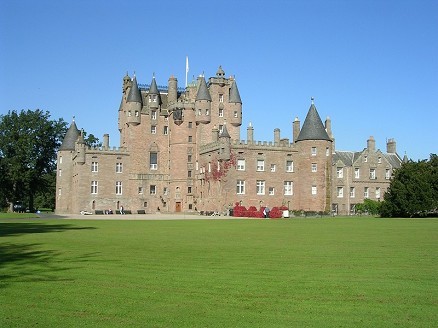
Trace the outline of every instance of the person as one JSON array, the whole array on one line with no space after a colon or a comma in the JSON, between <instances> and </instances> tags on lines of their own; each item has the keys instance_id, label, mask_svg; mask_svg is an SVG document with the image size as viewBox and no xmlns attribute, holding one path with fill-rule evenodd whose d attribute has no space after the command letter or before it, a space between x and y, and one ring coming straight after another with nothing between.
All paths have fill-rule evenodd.
<instances>
[{"instance_id":1,"label":"person","mask_svg":"<svg viewBox=\"0 0 438 328\"><path fill-rule=\"evenodd\" d=\"M267 205L264 209L263 214L264 212L264 217L267 218L269 218L269 214L270 210L268 206Z\"/></svg>"},{"instance_id":2,"label":"person","mask_svg":"<svg viewBox=\"0 0 438 328\"><path fill-rule=\"evenodd\" d=\"M113 212L111 208L108 210L108 214L113 214Z\"/></svg>"},{"instance_id":3,"label":"person","mask_svg":"<svg viewBox=\"0 0 438 328\"><path fill-rule=\"evenodd\" d=\"M124 209L122 205L120 207L120 214L124 215L122 214L124 214Z\"/></svg>"}]
</instances>

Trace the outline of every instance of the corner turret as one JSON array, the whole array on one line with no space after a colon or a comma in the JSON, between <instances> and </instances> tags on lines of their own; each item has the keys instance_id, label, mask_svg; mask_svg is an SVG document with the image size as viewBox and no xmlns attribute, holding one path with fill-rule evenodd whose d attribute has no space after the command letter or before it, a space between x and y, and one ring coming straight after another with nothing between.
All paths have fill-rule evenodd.
<instances>
[{"instance_id":1,"label":"corner turret","mask_svg":"<svg viewBox=\"0 0 438 328\"><path fill-rule=\"evenodd\" d=\"M204 76L201 76L198 78L199 86L195 102L196 123L200 123L207 124L211 122L211 96L208 89Z\"/></svg>"},{"instance_id":2,"label":"corner turret","mask_svg":"<svg viewBox=\"0 0 438 328\"><path fill-rule=\"evenodd\" d=\"M320 117L314 104L313 97L312 102L300 132L295 142L306 140L324 140L331 141L331 139L327 133Z\"/></svg>"},{"instance_id":3,"label":"corner turret","mask_svg":"<svg viewBox=\"0 0 438 328\"><path fill-rule=\"evenodd\" d=\"M232 112L231 124L234 126L241 126L242 122L242 103L239 91L238 92L237 82L233 79L229 92L229 97L230 109Z\"/></svg>"},{"instance_id":4,"label":"corner turret","mask_svg":"<svg viewBox=\"0 0 438 328\"><path fill-rule=\"evenodd\" d=\"M160 108L161 102L160 92L159 92L155 78L155 76L153 76L149 91L148 98L148 105L150 109L156 109Z\"/></svg>"},{"instance_id":5,"label":"corner turret","mask_svg":"<svg viewBox=\"0 0 438 328\"><path fill-rule=\"evenodd\" d=\"M59 149L61 151L74 151L76 142L80 134L80 132L75 122L74 117L70 126L65 135L61 145Z\"/></svg>"},{"instance_id":6,"label":"corner turret","mask_svg":"<svg viewBox=\"0 0 438 328\"><path fill-rule=\"evenodd\" d=\"M137 125L141 123L141 119L142 99L140 91L137 82L135 74L132 81L132 85L130 89L127 97L127 101L126 106L127 106L126 115L127 115L126 122L131 125Z\"/></svg>"}]
</instances>

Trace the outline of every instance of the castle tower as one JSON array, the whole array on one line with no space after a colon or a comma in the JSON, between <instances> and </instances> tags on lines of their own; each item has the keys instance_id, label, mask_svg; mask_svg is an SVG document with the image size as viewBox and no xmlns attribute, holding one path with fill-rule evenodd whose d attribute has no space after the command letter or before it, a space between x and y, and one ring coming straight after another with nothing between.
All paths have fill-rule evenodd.
<instances>
[{"instance_id":1,"label":"castle tower","mask_svg":"<svg viewBox=\"0 0 438 328\"><path fill-rule=\"evenodd\" d=\"M177 101L177 89L178 87L177 80L173 75L169 78L168 83L168 106L169 106L176 103Z\"/></svg>"},{"instance_id":2,"label":"castle tower","mask_svg":"<svg viewBox=\"0 0 438 328\"><path fill-rule=\"evenodd\" d=\"M235 127L241 126L242 122L242 103L239 92L237 87L237 83L233 78L229 94L230 112L231 110L232 116L230 122L233 126L237 126Z\"/></svg>"},{"instance_id":3,"label":"castle tower","mask_svg":"<svg viewBox=\"0 0 438 328\"><path fill-rule=\"evenodd\" d=\"M211 122L211 101L212 101L204 76L200 76L198 79L199 86L196 98L195 103L196 123L207 124Z\"/></svg>"},{"instance_id":4,"label":"castle tower","mask_svg":"<svg viewBox=\"0 0 438 328\"><path fill-rule=\"evenodd\" d=\"M141 119L142 99L140 91L137 82L135 75L132 82L132 86L129 91L126 102L126 116L127 114L126 123L129 125L137 125L141 123Z\"/></svg>"},{"instance_id":5,"label":"castle tower","mask_svg":"<svg viewBox=\"0 0 438 328\"><path fill-rule=\"evenodd\" d=\"M327 133L312 99L311 105L301 130L296 140L296 145L301 155L298 161L298 170L302 173L294 190L294 194L297 198L298 208L308 211L330 211L331 201L331 190L330 186L331 176L331 162L332 158L331 145L331 139Z\"/></svg>"},{"instance_id":6,"label":"castle tower","mask_svg":"<svg viewBox=\"0 0 438 328\"><path fill-rule=\"evenodd\" d=\"M57 156L57 168L56 191L56 213L72 213L72 201L74 193L73 188L73 181L74 159L76 156L76 142L80 134L75 122L73 119L60 147Z\"/></svg>"},{"instance_id":7,"label":"castle tower","mask_svg":"<svg viewBox=\"0 0 438 328\"><path fill-rule=\"evenodd\" d=\"M160 93L157 86L155 78L155 76L153 76L149 91L148 98L148 108L151 110L156 110L160 109L161 105L161 100Z\"/></svg>"}]
</instances>

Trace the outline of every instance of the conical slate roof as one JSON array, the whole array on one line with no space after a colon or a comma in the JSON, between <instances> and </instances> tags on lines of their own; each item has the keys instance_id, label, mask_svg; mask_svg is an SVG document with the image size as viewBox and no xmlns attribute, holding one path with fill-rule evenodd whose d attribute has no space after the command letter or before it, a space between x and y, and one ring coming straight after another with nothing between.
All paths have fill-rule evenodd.
<instances>
[{"instance_id":1,"label":"conical slate roof","mask_svg":"<svg viewBox=\"0 0 438 328\"><path fill-rule=\"evenodd\" d=\"M204 100L211 101L211 97L204 77L203 76L200 80L200 85L197 93L196 100Z\"/></svg>"},{"instance_id":2,"label":"conical slate roof","mask_svg":"<svg viewBox=\"0 0 438 328\"><path fill-rule=\"evenodd\" d=\"M77 127L75 121L73 120L70 126L65 135L62 143L59 149L60 150L75 150L75 144L80 134L80 132Z\"/></svg>"},{"instance_id":3,"label":"conical slate roof","mask_svg":"<svg viewBox=\"0 0 438 328\"><path fill-rule=\"evenodd\" d=\"M241 97L240 99L240 94L238 90L236 81L234 81L230 89L230 95L229 102L232 103L238 103L242 104Z\"/></svg>"},{"instance_id":4,"label":"conical slate roof","mask_svg":"<svg viewBox=\"0 0 438 328\"><path fill-rule=\"evenodd\" d=\"M142 100L140 91L138 87L137 81L135 76L134 75L132 86L130 90L127 98L127 102L133 102L142 103Z\"/></svg>"},{"instance_id":5,"label":"conical slate roof","mask_svg":"<svg viewBox=\"0 0 438 328\"><path fill-rule=\"evenodd\" d=\"M313 100L301 130L296 141L309 140L326 140L330 141L331 140L327 133L319 115L313 102Z\"/></svg>"},{"instance_id":6,"label":"conical slate roof","mask_svg":"<svg viewBox=\"0 0 438 328\"><path fill-rule=\"evenodd\" d=\"M222 131L219 137L223 137L230 138L232 137L230 136L228 130L227 132L226 124L224 124L223 127Z\"/></svg>"},{"instance_id":7,"label":"conical slate roof","mask_svg":"<svg viewBox=\"0 0 438 328\"><path fill-rule=\"evenodd\" d=\"M150 87L149 92L149 94L159 94L158 88L156 82L155 77L153 77Z\"/></svg>"}]
</instances>

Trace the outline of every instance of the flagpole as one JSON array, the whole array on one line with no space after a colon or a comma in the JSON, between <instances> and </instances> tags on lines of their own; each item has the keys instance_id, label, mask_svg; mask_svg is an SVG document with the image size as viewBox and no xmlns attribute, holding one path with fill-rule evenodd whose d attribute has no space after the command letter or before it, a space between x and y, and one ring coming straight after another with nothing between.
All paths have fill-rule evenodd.
<instances>
[{"instance_id":1,"label":"flagpole","mask_svg":"<svg viewBox=\"0 0 438 328\"><path fill-rule=\"evenodd\" d=\"M187 78L188 80L188 73L189 69L188 56L186 56L186 67L185 82L185 87L187 87L188 82Z\"/></svg>"}]
</instances>

